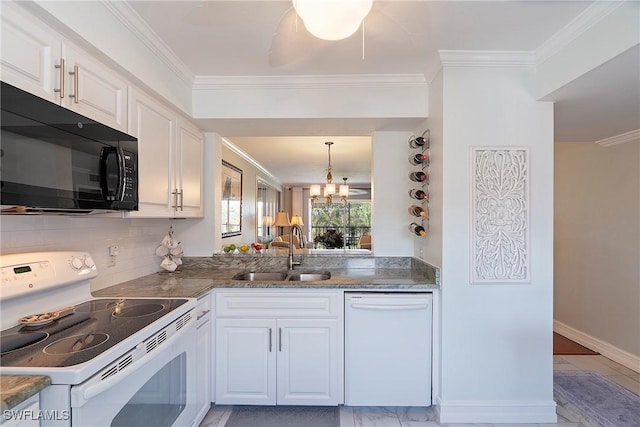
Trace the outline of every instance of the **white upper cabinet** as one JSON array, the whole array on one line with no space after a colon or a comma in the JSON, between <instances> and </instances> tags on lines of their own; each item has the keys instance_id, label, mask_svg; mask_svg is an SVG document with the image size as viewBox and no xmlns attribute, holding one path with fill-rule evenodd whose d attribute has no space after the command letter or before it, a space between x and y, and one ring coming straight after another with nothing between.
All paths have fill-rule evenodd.
<instances>
[{"instance_id":1,"label":"white upper cabinet","mask_svg":"<svg viewBox=\"0 0 640 427\"><path fill-rule=\"evenodd\" d=\"M1 36L2 40L2 55L1 62L2 80L33 94L56 103L123 132L127 131L127 81L115 72L66 40L58 33L12 2L3 3Z\"/></svg>"},{"instance_id":2,"label":"white upper cabinet","mask_svg":"<svg viewBox=\"0 0 640 427\"><path fill-rule=\"evenodd\" d=\"M129 101L129 133L138 138L139 211L129 213L133 217L201 217L202 183L202 135L199 130L180 118L176 113L139 89L132 86Z\"/></svg>"},{"instance_id":3,"label":"white upper cabinet","mask_svg":"<svg viewBox=\"0 0 640 427\"><path fill-rule=\"evenodd\" d=\"M185 217L203 217L202 207L203 189L202 182L203 160L203 136L199 129L184 120L179 120L177 129L176 160L175 189L177 189L179 200L177 207L179 211L178 216Z\"/></svg>"},{"instance_id":4,"label":"white upper cabinet","mask_svg":"<svg viewBox=\"0 0 640 427\"><path fill-rule=\"evenodd\" d=\"M65 44L64 49L65 64L66 92L62 105L92 119L124 132L127 131L127 94L128 82L118 74L107 69L104 64L96 60L86 53L70 44Z\"/></svg>"},{"instance_id":5,"label":"white upper cabinet","mask_svg":"<svg viewBox=\"0 0 640 427\"><path fill-rule=\"evenodd\" d=\"M8 3L2 5L1 28L1 44L2 54L0 58L3 81L40 97L57 103L60 99L58 92L61 86L63 79L60 66L62 42L62 37L45 25L37 22L14 4Z\"/></svg>"}]
</instances>

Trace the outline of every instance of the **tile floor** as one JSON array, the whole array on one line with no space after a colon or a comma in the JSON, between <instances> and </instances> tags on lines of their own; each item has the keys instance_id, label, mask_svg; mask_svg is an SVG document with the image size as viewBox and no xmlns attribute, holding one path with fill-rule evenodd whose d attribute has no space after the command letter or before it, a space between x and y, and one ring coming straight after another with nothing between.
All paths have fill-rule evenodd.
<instances>
[{"instance_id":1,"label":"tile floor","mask_svg":"<svg viewBox=\"0 0 640 427\"><path fill-rule=\"evenodd\" d=\"M561 406L557 406L558 424L445 424L441 425L436 422L437 416L433 408L377 407L342 407L340 409L340 427L512 427L590 427L581 423L571 414L564 410ZM575 356L566 356L554 356L554 370L588 370L597 372L640 396L640 374L600 355L589 356L585 355ZM209 412L199 427L223 427L231 412L232 406L214 406ZM259 420L256 420L256 424L248 427L259 427Z\"/></svg>"}]
</instances>

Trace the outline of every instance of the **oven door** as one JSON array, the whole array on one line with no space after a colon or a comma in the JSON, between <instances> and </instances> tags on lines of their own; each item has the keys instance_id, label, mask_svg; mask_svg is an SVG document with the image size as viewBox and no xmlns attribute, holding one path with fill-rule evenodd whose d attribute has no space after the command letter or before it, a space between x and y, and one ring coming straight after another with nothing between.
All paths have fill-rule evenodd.
<instances>
[{"instance_id":1,"label":"oven door","mask_svg":"<svg viewBox=\"0 0 640 427\"><path fill-rule=\"evenodd\" d=\"M90 380L71 388L71 414L72 426L111 426L115 427L146 426L160 427L165 426L192 426L198 411L196 400L196 367L197 337L194 322L190 322L180 333L171 337L160 345L157 350L151 351L125 368L119 373L105 380L98 382Z\"/></svg>"}]
</instances>

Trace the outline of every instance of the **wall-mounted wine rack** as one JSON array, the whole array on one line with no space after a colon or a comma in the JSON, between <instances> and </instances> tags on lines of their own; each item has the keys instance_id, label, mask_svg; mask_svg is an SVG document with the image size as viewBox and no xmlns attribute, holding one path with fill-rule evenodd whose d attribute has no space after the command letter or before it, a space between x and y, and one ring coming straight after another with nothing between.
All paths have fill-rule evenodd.
<instances>
[{"instance_id":1,"label":"wall-mounted wine rack","mask_svg":"<svg viewBox=\"0 0 640 427\"><path fill-rule=\"evenodd\" d=\"M429 230L429 186L430 178L429 174L430 156L430 131L427 129L419 136L412 135L408 141L411 153L409 157L409 162L412 168L409 174L409 180L420 188L412 188L409 192L409 196L413 201L408 210L414 221L410 224L409 229L415 234L419 236L424 236L428 234Z\"/></svg>"}]
</instances>

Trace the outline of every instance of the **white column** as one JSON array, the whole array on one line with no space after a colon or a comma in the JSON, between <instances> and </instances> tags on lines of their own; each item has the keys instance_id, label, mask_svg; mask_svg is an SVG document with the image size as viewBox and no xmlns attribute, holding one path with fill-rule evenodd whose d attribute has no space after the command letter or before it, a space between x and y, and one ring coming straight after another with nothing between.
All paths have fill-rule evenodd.
<instances>
[{"instance_id":1,"label":"white column","mask_svg":"<svg viewBox=\"0 0 640 427\"><path fill-rule=\"evenodd\" d=\"M526 53L512 56L506 54L441 52L443 70L442 213L441 381L440 423L556 423L552 375L553 214L553 104L534 100L535 70ZM470 275L473 232L471 194L473 181L470 149L478 146L516 146L528 149L530 170L527 177L530 188L528 199L530 240L527 255L530 269L527 283L499 282L471 284Z\"/></svg>"}]
</instances>

